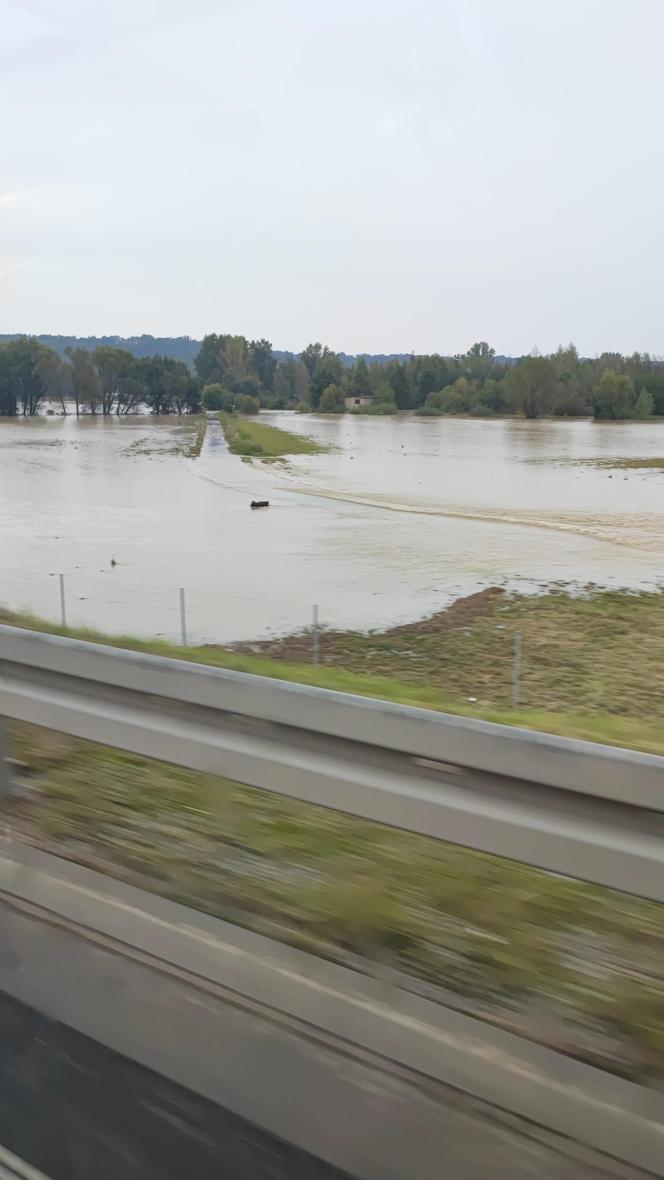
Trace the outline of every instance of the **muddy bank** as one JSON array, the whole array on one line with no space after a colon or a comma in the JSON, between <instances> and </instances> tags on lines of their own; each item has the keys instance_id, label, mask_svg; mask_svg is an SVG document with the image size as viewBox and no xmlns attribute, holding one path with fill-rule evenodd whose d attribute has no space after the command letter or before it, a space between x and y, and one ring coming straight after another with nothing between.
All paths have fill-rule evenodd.
<instances>
[{"instance_id":1,"label":"muddy bank","mask_svg":"<svg viewBox=\"0 0 664 1180\"><path fill-rule=\"evenodd\" d=\"M423 619L368 635L367 639L378 639L383 642L395 641L410 636L434 635L453 629L466 627L479 619L492 614L496 605L504 596L504 590L498 587L491 587L458 599L448 607ZM306 629L301 632L273 639L230 645L231 650L258 653L289 662L307 662L311 660L312 642L311 629ZM320 636L321 649L325 649L327 664L344 663L337 646L354 633L335 630L324 630Z\"/></svg>"}]
</instances>

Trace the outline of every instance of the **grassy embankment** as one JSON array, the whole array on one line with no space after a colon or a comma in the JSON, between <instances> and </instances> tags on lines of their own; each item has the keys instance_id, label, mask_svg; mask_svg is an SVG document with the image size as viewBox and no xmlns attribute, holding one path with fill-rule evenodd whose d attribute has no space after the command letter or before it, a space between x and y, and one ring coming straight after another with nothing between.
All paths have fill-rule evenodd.
<instances>
[{"instance_id":1,"label":"grassy embankment","mask_svg":"<svg viewBox=\"0 0 664 1180\"><path fill-rule=\"evenodd\" d=\"M18 726L15 747L30 789L14 804L16 826L36 842L189 904L342 961L376 958L454 1004L632 1076L664 1078L664 908L497 859L373 825L168 766ZM128 638L111 643L311 683L664 752L664 597L657 595L598 594L586 600L555 593L532 599L484 593L420 624L377 635L324 634L322 668L296 662L310 657L308 636L265 646L260 654L211 648L185 649ZM516 629L524 635L523 713L508 710L511 637ZM6 614L3 621L31 623Z\"/></svg>"},{"instance_id":2,"label":"grassy embankment","mask_svg":"<svg viewBox=\"0 0 664 1180\"><path fill-rule=\"evenodd\" d=\"M274 427L254 417L241 417L221 412L219 419L230 450L233 454L271 460L281 459L286 456L296 454L313 454L322 452L327 449L307 437Z\"/></svg>"}]
</instances>

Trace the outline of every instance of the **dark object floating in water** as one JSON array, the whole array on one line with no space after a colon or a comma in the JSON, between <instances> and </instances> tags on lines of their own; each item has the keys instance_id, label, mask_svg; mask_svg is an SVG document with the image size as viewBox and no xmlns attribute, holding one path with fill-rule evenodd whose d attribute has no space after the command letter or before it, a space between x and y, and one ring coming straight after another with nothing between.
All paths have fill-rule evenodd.
<instances>
[{"instance_id":1,"label":"dark object floating in water","mask_svg":"<svg viewBox=\"0 0 664 1180\"><path fill-rule=\"evenodd\" d=\"M252 500L250 506L253 509L265 508L268 507L270 502L267 500Z\"/></svg>"}]
</instances>

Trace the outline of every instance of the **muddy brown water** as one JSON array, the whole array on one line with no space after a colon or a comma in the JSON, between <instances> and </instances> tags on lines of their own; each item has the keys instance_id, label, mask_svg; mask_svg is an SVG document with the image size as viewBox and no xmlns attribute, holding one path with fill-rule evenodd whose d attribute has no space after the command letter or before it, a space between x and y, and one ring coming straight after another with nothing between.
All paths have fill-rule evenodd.
<instances>
[{"instance_id":1,"label":"muddy brown water","mask_svg":"<svg viewBox=\"0 0 664 1180\"><path fill-rule=\"evenodd\" d=\"M367 629L406 623L440 609L457 597L496 583L529 590L553 581L639 589L658 584L664 561L664 471L596 468L584 461L664 456L664 423L597 424L592 422L339 417L264 414L265 421L308 435L331 448L325 454L294 456L282 464L247 463L229 453L215 420L197 460L175 453L181 426L174 420L54 417L0 422L0 603L56 619L60 609L58 573L65 576L67 622L122 633L157 634L177 640L180 632L179 586L186 587L187 632L191 641L218 642L270 637L310 625L314 602L324 625ZM251 513L251 499L269 499L270 509Z\"/></svg>"}]
</instances>

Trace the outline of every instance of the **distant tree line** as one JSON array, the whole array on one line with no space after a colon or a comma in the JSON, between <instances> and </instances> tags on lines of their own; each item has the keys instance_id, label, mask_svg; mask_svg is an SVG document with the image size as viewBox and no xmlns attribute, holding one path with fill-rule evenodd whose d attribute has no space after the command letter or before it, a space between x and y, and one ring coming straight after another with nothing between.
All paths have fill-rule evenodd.
<instances>
[{"instance_id":1,"label":"distant tree line","mask_svg":"<svg viewBox=\"0 0 664 1180\"><path fill-rule=\"evenodd\" d=\"M643 419L664 414L664 361L646 354L605 353L594 359L582 358L571 344L545 357L536 353L519 359L501 357L483 340L461 355L395 356L377 360L360 356L352 360L319 343L310 344L298 355L275 352L269 340L211 333L203 339L191 366L171 356L139 355L111 344L67 346L61 354L36 338L18 337L0 344L0 416L35 415L46 400L59 403L63 412L125 415L144 407L156 414L191 413L204 408L254 414L262 407L331 413L344 413L347 397L358 403L353 412L369 414L394 414L408 409L422 416L523 414L526 418L591 416L604 420Z\"/></svg>"},{"instance_id":2,"label":"distant tree line","mask_svg":"<svg viewBox=\"0 0 664 1180\"><path fill-rule=\"evenodd\" d=\"M594 359L581 358L572 343L548 356L535 354L514 360L499 357L486 342L477 342L466 353L452 357L435 354L368 362L362 355L349 365L346 357L319 343L309 344L301 354L278 360L268 340L248 341L242 336L206 335L194 363L202 388L203 401L211 408L237 409L238 397L251 398L255 409L262 406L332 413L344 412L347 397L361 402L355 413L388 414L411 409L421 416L464 414L487 417L517 412L530 419L546 416L571 417L593 416L598 419L614 420L664 415L664 361L644 354L605 353Z\"/></svg>"},{"instance_id":3,"label":"distant tree line","mask_svg":"<svg viewBox=\"0 0 664 1180\"><path fill-rule=\"evenodd\" d=\"M156 414L197 412L200 408L200 384L184 361L158 356L137 358L127 351L110 345L101 345L90 351L82 347L68 348L64 357L34 338L22 337L0 345L0 416L34 416L46 400L59 403L63 413L112 415L127 415L144 406Z\"/></svg>"}]
</instances>

